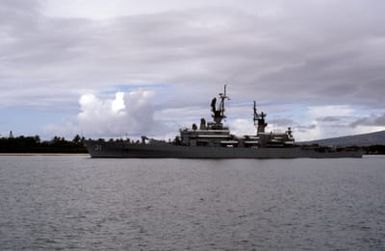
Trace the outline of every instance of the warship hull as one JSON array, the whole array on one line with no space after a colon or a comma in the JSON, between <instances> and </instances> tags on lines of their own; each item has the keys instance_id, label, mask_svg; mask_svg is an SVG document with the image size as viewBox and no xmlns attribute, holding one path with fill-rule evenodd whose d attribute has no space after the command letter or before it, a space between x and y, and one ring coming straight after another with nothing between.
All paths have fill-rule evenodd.
<instances>
[{"instance_id":1,"label":"warship hull","mask_svg":"<svg viewBox=\"0 0 385 251\"><path fill-rule=\"evenodd\" d=\"M362 158L362 151L337 150L328 150L322 149L304 148L299 146L283 148L272 147L256 148L228 147L215 147L193 146L181 146L168 143L146 144L136 144L124 142L103 142L90 140L85 143L91 157L94 158L175 158L198 159L230 159L234 158L253 159L275 159L280 158L284 159L297 158Z\"/></svg>"}]
</instances>

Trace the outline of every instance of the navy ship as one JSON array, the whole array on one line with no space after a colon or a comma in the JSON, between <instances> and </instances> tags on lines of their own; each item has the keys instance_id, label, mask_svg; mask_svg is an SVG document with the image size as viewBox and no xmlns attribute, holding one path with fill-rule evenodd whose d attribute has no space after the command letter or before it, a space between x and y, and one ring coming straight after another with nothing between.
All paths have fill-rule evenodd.
<instances>
[{"instance_id":1,"label":"navy ship","mask_svg":"<svg viewBox=\"0 0 385 251\"><path fill-rule=\"evenodd\" d=\"M226 84L223 93L219 93L218 99L214 97L211 102L212 121L207 123L203 117L200 121L199 127L194 123L191 128L180 129L180 134L171 142L147 138L143 135L141 141L120 140L86 140L85 145L92 158L196 158L209 159L242 158L264 159L275 158L362 158L362 153L360 150L339 148L334 147L313 145L309 146L296 144L290 127L283 133L264 132L267 125L265 119L267 114L257 111L256 104L254 100L253 113L253 119L256 129L256 133L252 135L237 136L230 133L230 129L223 124L225 117L225 103L229 98L226 93Z\"/></svg>"}]
</instances>

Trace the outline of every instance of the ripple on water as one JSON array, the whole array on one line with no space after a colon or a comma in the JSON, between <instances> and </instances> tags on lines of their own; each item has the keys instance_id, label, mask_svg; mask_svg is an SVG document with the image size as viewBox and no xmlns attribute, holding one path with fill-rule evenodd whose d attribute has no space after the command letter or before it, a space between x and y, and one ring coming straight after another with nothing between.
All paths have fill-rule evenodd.
<instances>
[{"instance_id":1,"label":"ripple on water","mask_svg":"<svg viewBox=\"0 0 385 251\"><path fill-rule=\"evenodd\" d=\"M383 192L385 185L384 158L347 159L343 160L186 160L96 160L81 156L36 156L10 157L0 156L0 250L104 250L108 249L127 250L323 250L385 250L385 196Z\"/></svg>"}]
</instances>

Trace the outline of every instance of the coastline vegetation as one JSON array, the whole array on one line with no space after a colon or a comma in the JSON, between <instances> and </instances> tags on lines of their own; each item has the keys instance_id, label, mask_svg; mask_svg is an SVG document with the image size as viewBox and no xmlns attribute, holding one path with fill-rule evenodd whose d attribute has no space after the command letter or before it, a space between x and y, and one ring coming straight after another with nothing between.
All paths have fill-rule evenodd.
<instances>
[{"instance_id":1,"label":"coastline vegetation","mask_svg":"<svg viewBox=\"0 0 385 251\"><path fill-rule=\"evenodd\" d=\"M80 136L81 135L76 135L72 140L68 140L63 137L55 136L50 140L46 141L42 141L39 135L31 136L23 136L13 137L11 133L10 137L0 137L0 153L54 153L52 154L61 153L88 153L84 145L85 138ZM368 146L363 146L361 147L357 146L345 147L348 148L360 149L366 154L372 155L381 154L385 154L385 145L372 145ZM98 139L103 141L105 139Z\"/></svg>"},{"instance_id":2,"label":"coastline vegetation","mask_svg":"<svg viewBox=\"0 0 385 251\"><path fill-rule=\"evenodd\" d=\"M84 145L85 138L77 135L71 140L67 140L63 137L54 136L51 140L47 141L42 141L38 135L33 136L27 136L9 137L5 138L5 137L0 138L0 153L88 153Z\"/></svg>"}]
</instances>

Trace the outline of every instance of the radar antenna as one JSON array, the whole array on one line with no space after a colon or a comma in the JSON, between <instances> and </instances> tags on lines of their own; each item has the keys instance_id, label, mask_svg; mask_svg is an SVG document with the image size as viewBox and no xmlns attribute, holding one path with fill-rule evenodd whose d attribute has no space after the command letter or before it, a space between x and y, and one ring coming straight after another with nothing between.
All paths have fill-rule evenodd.
<instances>
[{"instance_id":1,"label":"radar antenna","mask_svg":"<svg viewBox=\"0 0 385 251\"><path fill-rule=\"evenodd\" d=\"M224 115L225 109L225 99L230 100L230 99L226 94L226 90L227 86L225 83L224 87L224 91L223 93L219 93L220 99L221 99L220 104L220 109L222 118L226 118L225 113Z\"/></svg>"},{"instance_id":2,"label":"radar antenna","mask_svg":"<svg viewBox=\"0 0 385 251\"><path fill-rule=\"evenodd\" d=\"M265 128L267 125L267 123L265 121L266 114L264 112L258 113L257 110L256 105L256 101L254 101L253 110L254 114L253 115L254 126L257 126L257 135L265 132Z\"/></svg>"},{"instance_id":3,"label":"radar antenna","mask_svg":"<svg viewBox=\"0 0 385 251\"><path fill-rule=\"evenodd\" d=\"M254 99L253 103L254 101L253 106L253 114L254 112L253 117L254 126L258 125L257 124L257 122L259 118L259 116L257 112L256 106L256 102Z\"/></svg>"},{"instance_id":4,"label":"radar antenna","mask_svg":"<svg viewBox=\"0 0 385 251\"><path fill-rule=\"evenodd\" d=\"M225 102L226 98L227 100L231 99L227 96L226 91L226 85L225 83L223 93L219 93L219 96L220 102L218 111L216 108L216 98L213 98L211 105L212 111L213 111L213 115L212 116L216 124L220 124L222 120L222 119L226 118L225 113Z\"/></svg>"}]
</instances>

